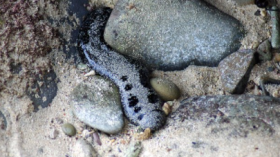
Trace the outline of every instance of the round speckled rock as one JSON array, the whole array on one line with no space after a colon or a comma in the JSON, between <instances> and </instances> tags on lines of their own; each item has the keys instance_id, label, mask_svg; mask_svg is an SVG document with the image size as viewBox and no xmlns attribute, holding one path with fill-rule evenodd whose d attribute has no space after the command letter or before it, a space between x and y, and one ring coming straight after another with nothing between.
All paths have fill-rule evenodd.
<instances>
[{"instance_id":1,"label":"round speckled rock","mask_svg":"<svg viewBox=\"0 0 280 157\"><path fill-rule=\"evenodd\" d=\"M166 79L156 78L152 78L150 81L151 85L160 97L165 101L171 101L180 97L180 91L178 87L172 82Z\"/></svg>"},{"instance_id":2,"label":"round speckled rock","mask_svg":"<svg viewBox=\"0 0 280 157\"><path fill-rule=\"evenodd\" d=\"M76 129L73 125L69 123L66 123L62 125L62 129L65 134L69 136L74 136L76 133Z\"/></svg>"},{"instance_id":3,"label":"round speckled rock","mask_svg":"<svg viewBox=\"0 0 280 157\"><path fill-rule=\"evenodd\" d=\"M124 123L123 118L123 114L121 106L121 102L118 89L112 82L103 78L99 76L93 76L91 82L84 82L80 84L75 88L71 94L71 103L74 114L83 122L92 127L107 133L112 134L117 133L122 130Z\"/></svg>"}]
</instances>

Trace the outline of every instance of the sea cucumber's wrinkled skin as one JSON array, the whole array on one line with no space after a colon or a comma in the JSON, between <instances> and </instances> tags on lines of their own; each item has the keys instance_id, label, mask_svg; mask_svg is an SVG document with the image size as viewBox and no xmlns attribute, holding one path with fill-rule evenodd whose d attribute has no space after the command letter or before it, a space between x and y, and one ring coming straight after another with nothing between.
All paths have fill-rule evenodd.
<instances>
[{"instance_id":1,"label":"sea cucumber's wrinkled skin","mask_svg":"<svg viewBox=\"0 0 280 157\"><path fill-rule=\"evenodd\" d=\"M159 99L155 92L151 89L149 83L148 70L140 64L125 57L115 52L106 45L103 38L103 34L106 23L111 13L111 9L105 8L100 9L96 9L86 17L80 30L78 42L78 47L89 63L95 71L104 76L106 76L116 83L120 91L124 112L130 121L144 129L149 128L152 130L156 130L160 128L165 124L166 116L162 109L163 102Z\"/></svg>"}]
</instances>

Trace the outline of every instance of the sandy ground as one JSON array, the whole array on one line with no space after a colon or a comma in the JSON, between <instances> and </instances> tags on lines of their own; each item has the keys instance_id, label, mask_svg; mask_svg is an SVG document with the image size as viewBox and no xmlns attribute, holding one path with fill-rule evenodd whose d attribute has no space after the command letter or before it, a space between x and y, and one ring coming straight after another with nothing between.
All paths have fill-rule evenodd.
<instances>
[{"instance_id":1,"label":"sandy ground","mask_svg":"<svg viewBox=\"0 0 280 157\"><path fill-rule=\"evenodd\" d=\"M66 59L65 53L61 50L63 43L61 39L69 40L71 29L79 26L72 25L58 21L51 23L46 18L61 19L70 16L74 22L79 20L74 15L70 15L66 11L67 5L65 1L42 0L38 1L33 0L29 5L22 5L20 0L12 2L9 6L7 1L1 0L0 12L0 55L1 59L0 78L0 157L11 157L26 156L30 157L37 156L55 157L62 156L73 157L76 151L74 147L78 139L85 139L89 141L99 156L123 156L130 145L137 141L133 136L138 128L128 123L122 132L116 135L111 135L99 133L102 145L98 145L90 136L89 129L72 114L69 101L69 96L73 88L79 83L92 78L83 76L88 70L78 69L72 58ZM254 134L250 134L247 138L239 137L229 138L226 130L218 134L213 134L203 121L190 121L178 124L173 124L169 122L167 126L155 133L147 140L142 141L142 151L140 156L144 157L153 156L280 156L279 143L279 128L275 128L276 132L273 136ZM170 72L155 71L152 75L169 79L179 86L182 93L181 100L190 96L213 95L221 95L228 94L223 90L217 68L189 66L186 70ZM270 20L265 10L260 9L253 5L237 6L232 0L206 0L226 13L241 21L248 33L242 42L242 48L255 48L264 40L270 37ZM56 72L57 78L57 94L51 103L45 108L41 108L35 113L30 97L25 94L34 83L34 77L41 77L52 69ZM267 75L280 79L278 68L268 73L267 68L276 64L272 61L255 65L250 78L251 86L249 86L245 93L262 94L257 87L260 77ZM62 131L61 126L65 121L74 124L77 129L78 133L75 137L68 137ZM116 0L92 0L88 8L92 5L105 5L113 7ZM269 92L276 97L280 97L280 86L274 85L267 85ZM22 7L28 8L27 13L15 14ZM14 72L16 65L21 65L19 72ZM12 31L7 33L7 28L16 28ZM20 19L17 27L12 27L16 25L16 19ZM30 22L33 16L36 23ZM173 111L179 106L176 102ZM200 143L198 146L194 146L193 142ZM260 16L255 15L259 9ZM56 31L64 35L59 36ZM7 22L11 27L7 27Z\"/></svg>"}]
</instances>

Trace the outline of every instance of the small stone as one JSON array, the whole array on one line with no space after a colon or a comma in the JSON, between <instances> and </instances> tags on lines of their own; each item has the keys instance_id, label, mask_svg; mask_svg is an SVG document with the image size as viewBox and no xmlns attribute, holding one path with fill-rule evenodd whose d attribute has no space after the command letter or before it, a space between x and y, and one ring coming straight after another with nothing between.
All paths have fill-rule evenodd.
<instances>
[{"instance_id":1,"label":"small stone","mask_svg":"<svg viewBox=\"0 0 280 157\"><path fill-rule=\"evenodd\" d=\"M6 130L7 126L7 122L6 118L2 112L0 110L0 132L2 130Z\"/></svg>"},{"instance_id":2,"label":"small stone","mask_svg":"<svg viewBox=\"0 0 280 157\"><path fill-rule=\"evenodd\" d=\"M262 17L266 17L267 15L267 11L266 10L262 10L260 13Z\"/></svg>"},{"instance_id":3,"label":"small stone","mask_svg":"<svg viewBox=\"0 0 280 157\"><path fill-rule=\"evenodd\" d=\"M276 11L270 11L271 19L272 27L271 31L272 33L271 40L271 44L272 48L277 49L279 49L280 47L280 36L279 19L280 21L279 17L279 13ZM271 9L274 10L278 10L279 8L275 6L272 6Z\"/></svg>"},{"instance_id":4,"label":"small stone","mask_svg":"<svg viewBox=\"0 0 280 157\"><path fill-rule=\"evenodd\" d=\"M91 70L91 71L85 74L84 76L87 77L92 76L96 74L94 70Z\"/></svg>"},{"instance_id":5,"label":"small stone","mask_svg":"<svg viewBox=\"0 0 280 157\"><path fill-rule=\"evenodd\" d=\"M92 127L107 133L112 134L117 133L121 131L124 125L123 116L120 97L118 89L116 85L110 81L103 78L99 76L92 76L91 82L87 81L83 82L76 87L71 94L71 104L73 111L77 118L86 124Z\"/></svg>"},{"instance_id":6,"label":"small stone","mask_svg":"<svg viewBox=\"0 0 280 157\"><path fill-rule=\"evenodd\" d=\"M59 133L58 130L57 130L53 128L50 130L49 138L50 137L52 139L56 139L56 137L57 137Z\"/></svg>"},{"instance_id":7,"label":"small stone","mask_svg":"<svg viewBox=\"0 0 280 157\"><path fill-rule=\"evenodd\" d=\"M273 60L276 62L280 62L280 53L275 53L274 56Z\"/></svg>"},{"instance_id":8,"label":"small stone","mask_svg":"<svg viewBox=\"0 0 280 157\"><path fill-rule=\"evenodd\" d=\"M280 96L280 89L276 89L278 90L274 90L272 94L273 97L279 98Z\"/></svg>"},{"instance_id":9,"label":"small stone","mask_svg":"<svg viewBox=\"0 0 280 157\"><path fill-rule=\"evenodd\" d=\"M139 140L138 142L130 144L130 145L126 152L125 157L138 157L141 152L142 148L141 142Z\"/></svg>"},{"instance_id":10,"label":"small stone","mask_svg":"<svg viewBox=\"0 0 280 157\"><path fill-rule=\"evenodd\" d=\"M92 136L95 143L99 144L97 145L102 145L102 143L100 139L99 134L97 132L93 132Z\"/></svg>"},{"instance_id":11,"label":"small stone","mask_svg":"<svg viewBox=\"0 0 280 157\"><path fill-rule=\"evenodd\" d=\"M260 16L261 14L260 10L259 9L253 14L256 16Z\"/></svg>"},{"instance_id":12,"label":"small stone","mask_svg":"<svg viewBox=\"0 0 280 157\"><path fill-rule=\"evenodd\" d=\"M77 65L77 68L80 70L86 70L88 68L87 64L86 64L81 63Z\"/></svg>"},{"instance_id":13,"label":"small stone","mask_svg":"<svg viewBox=\"0 0 280 157\"><path fill-rule=\"evenodd\" d=\"M257 49L257 53L259 54L259 59L263 61L271 60L272 58L272 52L271 41L270 43L269 39L266 40L259 45Z\"/></svg>"},{"instance_id":14,"label":"small stone","mask_svg":"<svg viewBox=\"0 0 280 157\"><path fill-rule=\"evenodd\" d=\"M164 103L163 107L163 111L164 111L166 115L170 115L169 114L172 110L171 104L170 106L169 103Z\"/></svg>"},{"instance_id":15,"label":"small stone","mask_svg":"<svg viewBox=\"0 0 280 157\"><path fill-rule=\"evenodd\" d=\"M96 157L97 155L96 151L93 148L88 142L82 139L79 139L76 143L73 148L73 157Z\"/></svg>"},{"instance_id":16,"label":"small stone","mask_svg":"<svg viewBox=\"0 0 280 157\"><path fill-rule=\"evenodd\" d=\"M57 117L55 119L58 124L62 124L63 122L63 120L61 118Z\"/></svg>"},{"instance_id":17,"label":"small stone","mask_svg":"<svg viewBox=\"0 0 280 157\"><path fill-rule=\"evenodd\" d=\"M151 129L149 128L147 128L143 131L145 132L136 133L134 134L134 138L138 140L146 140L150 138L151 136Z\"/></svg>"},{"instance_id":18,"label":"small stone","mask_svg":"<svg viewBox=\"0 0 280 157\"><path fill-rule=\"evenodd\" d=\"M92 136L93 131L90 131L86 129L81 132L81 138L82 136L85 140L86 139L91 136Z\"/></svg>"},{"instance_id":19,"label":"small stone","mask_svg":"<svg viewBox=\"0 0 280 157\"><path fill-rule=\"evenodd\" d=\"M73 125L69 123L65 123L64 125L63 123L62 129L65 134L69 136L73 136L76 135L76 129Z\"/></svg>"},{"instance_id":20,"label":"small stone","mask_svg":"<svg viewBox=\"0 0 280 157\"><path fill-rule=\"evenodd\" d=\"M158 78L152 78L150 81L151 85L153 88L161 98L165 101L171 101L180 97L180 91L178 87L172 82L166 79Z\"/></svg>"},{"instance_id":21,"label":"small stone","mask_svg":"<svg viewBox=\"0 0 280 157\"><path fill-rule=\"evenodd\" d=\"M219 69L223 86L226 91L232 94L239 94L243 93L246 87L249 77L249 75L256 61L255 62L254 52L251 50L243 50L234 53L227 57L223 60L220 63L218 67Z\"/></svg>"},{"instance_id":22,"label":"small stone","mask_svg":"<svg viewBox=\"0 0 280 157\"><path fill-rule=\"evenodd\" d=\"M266 69L270 72L274 71L274 67L269 67Z\"/></svg>"}]
</instances>

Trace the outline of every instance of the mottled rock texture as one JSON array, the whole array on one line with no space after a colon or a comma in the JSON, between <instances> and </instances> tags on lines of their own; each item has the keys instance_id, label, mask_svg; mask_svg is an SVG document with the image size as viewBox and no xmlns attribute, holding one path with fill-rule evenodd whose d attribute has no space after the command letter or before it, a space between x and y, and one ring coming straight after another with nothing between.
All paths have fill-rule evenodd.
<instances>
[{"instance_id":1,"label":"mottled rock texture","mask_svg":"<svg viewBox=\"0 0 280 157\"><path fill-rule=\"evenodd\" d=\"M221 78L221 80L223 84L224 90L225 90L230 93L235 94L239 94L243 93L246 87L249 77L251 71L256 62L254 50L243 50L234 53L230 55L220 62L218 67L220 72Z\"/></svg>"},{"instance_id":2,"label":"mottled rock texture","mask_svg":"<svg viewBox=\"0 0 280 157\"><path fill-rule=\"evenodd\" d=\"M85 82L78 85L73 91L71 95L71 99L72 99L71 103L73 110L74 114L83 122L92 127L107 133L113 134L119 132L123 127L124 123L123 116L118 88L112 83L99 77L95 77L94 81L90 82Z\"/></svg>"},{"instance_id":3,"label":"mottled rock texture","mask_svg":"<svg viewBox=\"0 0 280 157\"><path fill-rule=\"evenodd\" d=\"M275 127L279 126L280 122L280 99L275 98L267 96L243 95L230 95L226 96L210 96L194 97L186 99L182 101L180 107L171 115L171 119L176 121L171 123L180 123L184 121L189 120L202 121L207 123L207 126L216 125L212 130L213 134L223 130L228 130L228 136L234 136L245 137L249 134L254 132L259 133L267 135L271 135L275 133Z\"/></svg>"},{"instance_id":4,"label":"mottled rock texture","mask_svg":"<svg viewBox=\"0 0 280 157\"><path fill-rule=\"evenodd\" d=\"M143 61L150 67L165 70L169 70L182 69L191 64L202 65L217 66L220 60L236 50L240 47L240 40L243 35L241 28L241 24L235 19L229 16L207 3L201 0L189 1L175 0L171 1L167 0L143 0L139 1L135 0L119 0L116 5L107 24L104 35L105 41L116 50L121 53Z\"/></svg>"}]
</instances>

